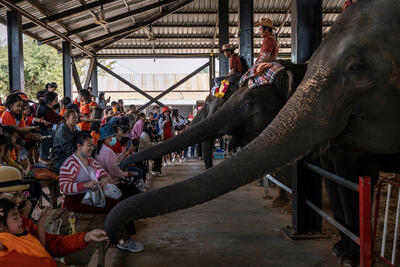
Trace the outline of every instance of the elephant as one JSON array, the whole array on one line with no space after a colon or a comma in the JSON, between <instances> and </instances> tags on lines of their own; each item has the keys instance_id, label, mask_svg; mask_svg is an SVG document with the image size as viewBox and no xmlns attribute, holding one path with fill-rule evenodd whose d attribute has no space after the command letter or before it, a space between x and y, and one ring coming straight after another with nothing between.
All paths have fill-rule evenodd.
<instances>
[{"instance_id":1,"label":"elephant","mask_svg":"<svg viewBox=\"0 0 400 267\"><path fill-rule=\"evenodd\" d=\"M256 137L239 151L219 164L187 180L153 191L131 197L121 202L111 210L105 222L106 231L112 243L116 243L125 236L121 226L128 221L160 215L206 202L251 182L265 173L279 170L315 151L323 149L331 149L330 155L340 155L339 151L351 156L364 155L375 155L379 158L371 164L380 161L386 164L382 159L392 159L399 166L400 141L398 134L400 127L400 51L397 47L400 37L392 33L400 27L400 20L396 19L400 9L400 3L395 0L380 1L364 0L353 4L337 20L311 58L303 80L269 125ZM223 123L216 113L207 120ZM351 163L349 170L343 169L344 174L355 169ZM253 106L244 104L245 109L251 112ZM207 136L207 130L202 131Z\"/></svg>"},{"instance_id":2,"label":"elephant","mask_svg":"<svg viewBox=\"0 0 400 267\"><path fill-rule=\"evenodd\" d=\"M232 77L227 77L233 85L228 90L223 97L217 97L211 94L206 97L204 105L197 115L193 119L191 126L192 128L205 120L217 111L238 89L236 77L230 76ZM205 165L206 169L213 167L212 156L212 150L214 139L208 140L203 140L201 144L202 146L202 155ZM192 143L193 146L196 143Z\"/></svg>"},{"instance_id":3,"label":"elephant","mask_svg":"<svg viewBox=\"0 0 400 267\"><path fill-rule=\"evenodd\" d=\"M299 84L303 78L307 68L307 64L294 64L289 61L283 60L277 61L286 68L285 70L278 73L273 83L252 89L246 88L239 89L236 79L230 79L230 84L229 95L227 99L216 98L210 95L206 100L209 104L205 105L193 121L191 127L187 130L172 138L147 150L133 154L121 163L120 167L125 168L129 164L143 161L158 157L200 142L207 142L225 134L232 136L236 147L244 146L261 133L275 117ZM247 106L252 106L250 111ZM214 119L211 121L212 114Z\"/></svg>"}]
</instances>

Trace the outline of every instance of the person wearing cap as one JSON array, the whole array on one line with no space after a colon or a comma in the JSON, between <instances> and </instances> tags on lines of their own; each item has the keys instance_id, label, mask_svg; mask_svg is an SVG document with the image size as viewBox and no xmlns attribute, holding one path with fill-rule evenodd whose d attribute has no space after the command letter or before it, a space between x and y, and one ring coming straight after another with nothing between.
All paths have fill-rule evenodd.
<instances>
[{"instance_id":1,"label":"person wearing cap","mask_svg":"<svg viewBox=\"0 0 400 267\"><path fill-rule=\"evenodd\" d=\"M267 18L261 18L259 22L255 24L255 27L259 27L258 29L260 35L263 39L260 51L260 54L255 63L258 64L265 62L275 61L278 54L279 49L279 45L276 37L273 33L273 30L275 30L275 28L271 20Z\"/></svg>"},{"instance_id":2,"label":"person wearing cap","mask_svg":"<svg viewBox=\"0 0 400 267\"><path fill-rule=\"evenodd\" d=\"M116 132L111 126L105 125L100 130L100 136L96 150L95 154L95 158L110 175L112 179L111 183L115 184L119 184L119 178L126 177L131 177L135 175L135 174L129 171L122 171L118 166L119 160L116 154L111 147L117 143Z\"/></svg>"},{"instance_id":3,"label":"person wearing cap","mask_svg":"<svg viewBox=\"0 0 400 267\"><path fill-rule=\"evenodd\" d=\"M19 171L12 167L0 167L0 266L56 266L52 257L61 257L66 256L86 247L89 242L94 241L102 241L108 239L104 230L97 229L87 232L78 233L66 236L50 234L45 231L44 223L47 215L47 208L43 211L37 225L30 219L18 213L17 208L24 199L23 191L28 189L29 185L24 184ZM9 217L12 211L15 221L19 224L12 226L8 225L7 215ZM44 257L37 256L41 253ZM19 232L12 232L17 229Z\"/></svg>"},{"instance_id":4,"label":"person wearing cap","mask_svg":"<svg viewBox=\"0 0 400 267\"><path fill-rule=\"evenodd\" d=\"M163 138L164 141L169 139L173 137L174 133L173 129L172 120L170 114L170 109L167 107L163 107L162 111L162 115L159 120L158 122L159 126L159 133ZM171 161L171 156L170 154L162 156L164 157L164 165L170 165Z\"/></svg>"},{"instance_id":5,"label":"person wearing cap","mask_svg":"<svg viewBox=\"0 0 400 267\"><path fill-rule=\"evenodd\" d=\"M242 76L243 74L243 69L242 64L238 55L234 53L234 47L230 44L224 44L222 47L221 51L224 55L226 57L229 59L229 67L230 71L227 76L231 76L236 75Z\"/></svg>"}]
</instances>

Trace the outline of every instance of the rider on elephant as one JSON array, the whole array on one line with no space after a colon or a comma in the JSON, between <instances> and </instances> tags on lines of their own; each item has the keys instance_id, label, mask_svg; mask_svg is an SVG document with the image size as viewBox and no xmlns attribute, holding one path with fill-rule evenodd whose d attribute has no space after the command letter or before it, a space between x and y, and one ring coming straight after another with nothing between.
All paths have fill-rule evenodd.
<instances>
[{"instance_id":1,"label":"rider on elephant","mask_svg":"<svg viewBox=\"0 0 400 267\"><path fill-rule=\"evenodd\" d=\"M277 39L273 32L275 28L272 21L267 18L261 18L259 22L254 25L256 27L260 27L258 28L260 36L263 38L259 56L256 60L253 66L246 72L242 78L242 80L246 80L252 77L257 76L262 73L265 69L270 67L271 65L269 62L275 61L278 54L279 48L279 44Z\"/></svg>"},{"instance_id":2,"label":"rider on elephant","mask_svg":"<svg viewBox=\"0 0 400 267\"><path fill-rule=\"evenodd\" d=\"M231 76L236 75L241 77L244 73L243 72L243 68L242 63L238 55L234 53L235 48L230 44L224 44L222 47L221 53L223 53L229 60L229 67L230 71L227 76Z\"/></svg>"}]
</instances>

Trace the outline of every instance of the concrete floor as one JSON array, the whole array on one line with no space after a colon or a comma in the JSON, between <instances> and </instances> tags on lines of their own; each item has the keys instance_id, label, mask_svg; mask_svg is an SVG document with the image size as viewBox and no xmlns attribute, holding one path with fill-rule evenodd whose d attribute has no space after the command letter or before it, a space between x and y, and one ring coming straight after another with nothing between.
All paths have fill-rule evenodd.
<instances>
[{"instance_id":1,"label":"concrete floor","mask_svg":"<svg viewBox=\"0 0 400 267\"><path fill-rule=\"evenodd\" d=\"M282 235L280 229L286 225L290 224L291 217L287 215L282 215L279 209L272 209L271 201L263 199L263 188L259 187L253 183L216 199L195 207L158 217L137 221L138 232L135 240L142 242L145 247L144 251L137 253L123 252L115 248L109 249L106 259L106 266L127 266L146 267L161 266L170 267L253 266L297 266L340 266L331 254L332 241L328 240L296 241L289 240ZM195 160L191 160L184 163L162 168L166 176L151 178L150 186L154 189L183 180L203 170L202 162ZM96 255L93 256L91 266L95 266Z\"/></svg>"}]
</instances>

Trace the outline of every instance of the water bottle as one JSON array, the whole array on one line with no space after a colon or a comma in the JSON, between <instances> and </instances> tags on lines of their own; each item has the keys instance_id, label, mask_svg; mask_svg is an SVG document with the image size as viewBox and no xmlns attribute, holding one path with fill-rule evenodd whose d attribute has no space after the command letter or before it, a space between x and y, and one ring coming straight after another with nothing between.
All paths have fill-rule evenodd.
<instances>
[{"instance_id":1,"label":"water bottle","mask_svg":"<svg viewBox=\"0 0 400 267\"><path fill-rule=\"evenodd\" d=\"M70 224L71 235L72 233L73 235L76 231L75 228L75 224L76 220L75 216L73 212L70 212L69 214L68 221Z\"/></svg>"}]
</instances>

